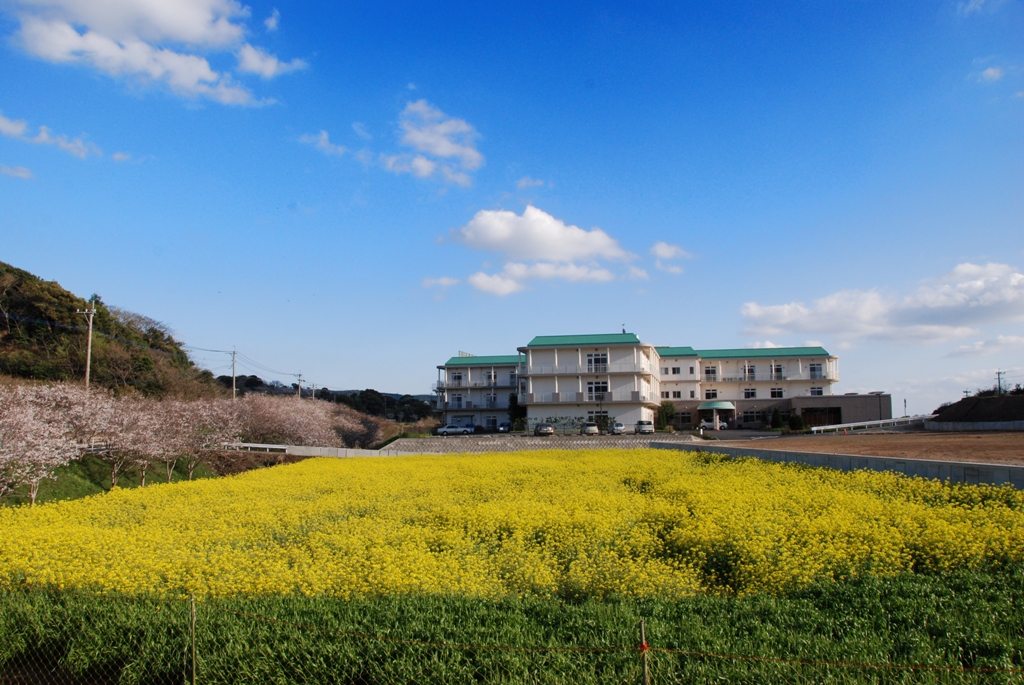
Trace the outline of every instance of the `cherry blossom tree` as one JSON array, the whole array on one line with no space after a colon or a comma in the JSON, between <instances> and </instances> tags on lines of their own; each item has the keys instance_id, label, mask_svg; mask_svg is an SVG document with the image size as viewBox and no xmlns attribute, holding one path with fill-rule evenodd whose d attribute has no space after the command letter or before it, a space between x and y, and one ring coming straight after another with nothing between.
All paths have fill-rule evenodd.
<instances>
[{"instance_id":1,"label":"cherry blossom tree","mask_svg":"<svg viewBox=\"0 0 1024 685\"><path fill-rule=\"evenodd\" d=\"M28 485L31 506L35 504L40 484L44 479L53 479L56 469L67 464L79 454L79 448L74 439L72 428L68 420L69 398L61 387L44 386L0 389L0 496L7 495L17 486Z\"/></svg>"}]
</instances>

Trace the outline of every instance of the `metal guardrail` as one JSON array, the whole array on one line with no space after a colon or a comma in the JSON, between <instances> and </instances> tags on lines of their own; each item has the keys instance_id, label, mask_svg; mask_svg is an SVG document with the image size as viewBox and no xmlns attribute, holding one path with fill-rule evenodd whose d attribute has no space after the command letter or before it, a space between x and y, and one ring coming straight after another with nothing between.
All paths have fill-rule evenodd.
<instances>
[{"instance_id":1,"label":"metal guardrail","mask_svg":"<svg viewBox=\"0 0 1024 685\"><path fill-rule=\"evenodd\" d=\"M821 433L835 431L850 431L860 429L883 427L908 426L917 423L922 423L934 419L936 415L915 415L915 416L859 422L811 427L812 433Z\"/></svg>"}]
</instances>

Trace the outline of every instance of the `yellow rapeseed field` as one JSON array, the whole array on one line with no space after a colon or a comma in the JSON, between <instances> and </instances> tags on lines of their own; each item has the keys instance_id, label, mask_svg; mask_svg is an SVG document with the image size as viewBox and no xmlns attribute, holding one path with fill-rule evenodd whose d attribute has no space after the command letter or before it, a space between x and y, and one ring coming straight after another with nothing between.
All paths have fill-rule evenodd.
<instances>
[{"instance_id":1,"label":"yellow rapeseed field","mask_svg":"<svg viewBox=\"0 0 1024 685\"><path fill-rule=\"evenodd\" d=\"M493 597L511 594L602 596L615 593L672 598L704 592L726 593L779 592L819 579L996 564L1024 557L1024 497L1008 488L960 487L872 472L845 473L658 450L594 450L370 459L317 459L228 478L120 490L82 500L0 510L0 585L79 587L122 592L193 593L210 596L302 593L343 597L420 592Z\"/></svg>"}]
</instances>

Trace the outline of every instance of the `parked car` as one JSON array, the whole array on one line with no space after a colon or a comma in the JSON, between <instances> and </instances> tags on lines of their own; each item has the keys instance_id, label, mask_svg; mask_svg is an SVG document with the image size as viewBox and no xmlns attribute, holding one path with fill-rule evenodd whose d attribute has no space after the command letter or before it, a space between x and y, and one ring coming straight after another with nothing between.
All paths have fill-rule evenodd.
<instances>
[{"instance_id":1,"label":"parked car","mask_svg":"<svg viewBox=\"0 0 1024 685\"><path fill-rule=\"evenodd\" d=\"M598 424L594 422L585 422L580 429L580 435L600 435L600 430Z\"/></svg>"},{"instance_id":2,"label":"parked car","mask_svg":"<svg viewBox=\"0 0 1024 685\"><path fill-rule=\"evenodd\" d=\"M710 420L702 420L699 425L699 429L710 430L714 430L714 422Z\"/></svg>"},{"instance_id":3,"label":"parked car","mask_svg":"<svg viewBox=\"0 0 1024 685\"><path fill-rule=\"evenodd\" d=\"M497 430L500 433L507 433L511 431L512 426L510 422L503 422L498 425Z\"/></svg>"},{"instance_id":4,"label":"parked car","mask_svg":"<svg viewBox=\"0 0 1024 685\"><path fill-rule=\"evenodd\" d=\"M553 436L555 433L555 429L553 425L544 423L540 423L542 424L537 424L534 430L534 436Z\"/></svg>"},{"instance_id":5,"label":"parked car","mask_svg":"<svg viewBox=\"0 0 1024 685\"><path fill-rule=\"evenodd\" d=\"M653 422L648 420L642 420L636 422L635 429L635 433L640 434L653 434L655 431Z\"/></svg>"},{"instance_id":6,"label":"parked car","mask_svg":"<svg viewBox=\"0 0 1024 685\"><path fill-rule=\"evenodd\" d=\"M447 424L437 429L437 434L441 436L458 435L467 435L474 432L475 428L472 426L461 426L454 424Z\"/></svg>"},{"instance_id":7,"label":"parked car","mask_svg":"<svg viewBox=\"0 0 1024 685\"><path fill-rule=\"evenodd\" d=\"M614 435L625 435L625 428L624 424L618 422L614 422L609 427L609 434Z\"/></svg>"}]
</instances>

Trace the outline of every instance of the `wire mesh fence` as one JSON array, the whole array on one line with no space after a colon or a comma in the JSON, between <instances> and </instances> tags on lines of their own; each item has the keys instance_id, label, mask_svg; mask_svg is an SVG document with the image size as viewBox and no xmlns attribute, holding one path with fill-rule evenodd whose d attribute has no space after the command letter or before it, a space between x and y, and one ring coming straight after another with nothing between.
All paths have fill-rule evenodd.
<instances>
[{"instance_id":1,"label":"wire mesh fence","mask_svg":"<svg viewBox=\"0 0 1024 685\"><path fill-rule=\"evenodd\" d=\"M1024 683L1024 671L1012 663L1007 666L821 660L774 654L731 654L658 643L657 636L631 621L599 634L588 633L579 645L563 633L509 634L504 643L474 641L473 636L485 634L472 625L433 625L419 617L396 615L389 626L353 625L351 620L312 610L303 604L271 616L238 602L99 596L68 592L0 593L0 685L29 683L70 685L115 683L155 685L267 683L340 684L445 683L629 684L660 683L932 683L939 684Z\"/></svg>"}]
</instances>

